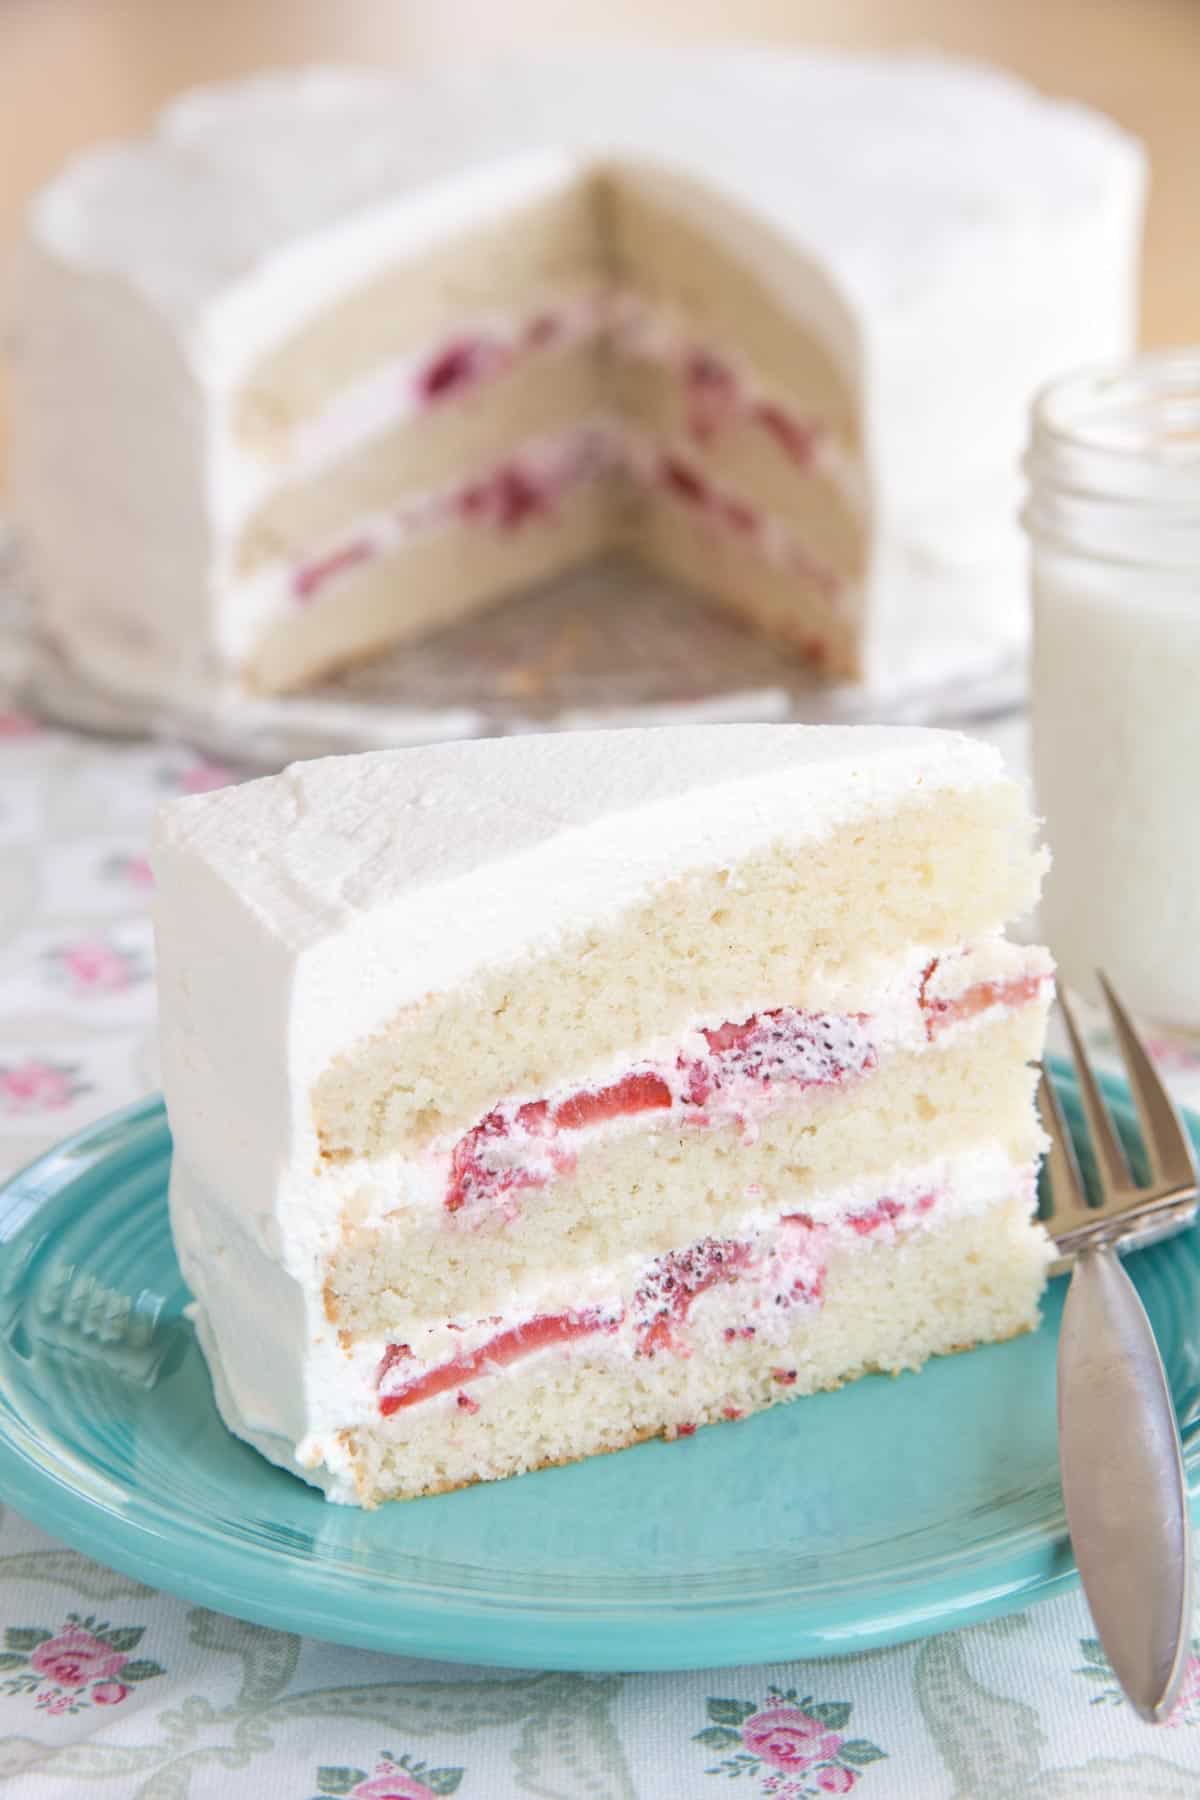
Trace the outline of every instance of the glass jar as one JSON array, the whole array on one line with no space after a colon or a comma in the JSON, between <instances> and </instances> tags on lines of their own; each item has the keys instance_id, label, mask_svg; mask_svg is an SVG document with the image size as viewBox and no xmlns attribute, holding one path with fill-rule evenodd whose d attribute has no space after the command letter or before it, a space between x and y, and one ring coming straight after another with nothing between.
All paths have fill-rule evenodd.
<instances>
[{"instance_id":1,"label":"glass jar","mask_svg":"<svg viewBox=\"0 0 1200 1800\"><path fill-rule=\"evenodd\" d=\"M1047 387L1035 402L1025 523L1032 539L1033 616L1032 705L1034 779L1053 860L1044 898L1042 930L1068 983L1091 993L1095 968L1102 968L1131 1007L1162 1023L1200 1029L1200 349L1147 355L1118 366L1071 375Z\"/></svg>"}]
</instances>

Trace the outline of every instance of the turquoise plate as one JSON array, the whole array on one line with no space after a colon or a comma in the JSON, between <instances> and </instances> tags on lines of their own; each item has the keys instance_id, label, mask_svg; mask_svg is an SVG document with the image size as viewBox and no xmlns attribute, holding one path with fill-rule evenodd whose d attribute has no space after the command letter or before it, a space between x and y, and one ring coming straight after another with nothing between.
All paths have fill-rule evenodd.
<instances>
[{"instance_id":1,"label":"turquoise plate","mask_svg":"<svg viewBox=\"0 0 1200 1800\"><path fill-rule=\"evenodd\" d=\"M334 1506L227 1435L216 1414L169 1236L165 1198L170 1142L162 1106L151 1100L86 1131L33 1165L0 1192L0 1495L62 1540L155 1586L271 1626L390 1651L514 1667L577 1669L673 1669L848 1653L974 1622L1055 1593L1076 1579L1062 1513L1055 1444L1055 1346L1063 1283L1053 1284L1040 1331L1014 1342L932 1362L921 1376L876 1377L734 1424L502 1483L368 1512ZM1200 1488L1200 1237L1195 1231L1134 1256L1131 1269L1156 1329L1182 1426L1191 1482ZM1128 1090L1109 1082L1109 1096L1131 1137Z\"/></svg>"}]
</instances>

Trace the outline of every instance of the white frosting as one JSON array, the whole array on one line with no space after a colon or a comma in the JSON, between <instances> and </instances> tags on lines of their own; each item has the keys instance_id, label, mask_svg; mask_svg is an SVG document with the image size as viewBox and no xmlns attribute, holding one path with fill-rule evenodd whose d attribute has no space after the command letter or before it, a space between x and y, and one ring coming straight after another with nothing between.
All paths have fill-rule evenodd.
<instances>
[{"instance_id":1,"label":"white frosting","mask_svg":"<svg viewBox=\"0 0 1200 1800\"><path fill-rule=\"evenodd\" d=\"M253 479L227 428L231 393L249 363L280 336L381 268L420 255L433 240L570 181L599 158L621 158L730 245L827 343L860 393L874 537L868 666L891 684L994 659L1023 635L1015 535L1008 528L1029 395L1060 367L1129 348L1143 167L1137 148L1112 126L1076 107L1048 103L1005 75L935 57L868 58L723 47L613 51L412 79L328 71L278 75L186 96L166 111L152 140L89 152L44 192L32 209L16 321L14 491L50 616L100 673L136 688L177 693L228 688L239 601L220 522L238 514Z\"/></svg>"}]
</instances>

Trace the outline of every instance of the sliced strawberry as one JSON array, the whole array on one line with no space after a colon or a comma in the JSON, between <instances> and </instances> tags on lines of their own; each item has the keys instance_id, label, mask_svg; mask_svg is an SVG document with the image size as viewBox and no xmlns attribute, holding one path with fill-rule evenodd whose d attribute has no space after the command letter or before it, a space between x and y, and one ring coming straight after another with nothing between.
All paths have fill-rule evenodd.
<instances>
[{"instance_id":1,"label":"sliced strawberry","mask_svg":"<svg viewBox=\"0 0 1200 1800\"><path fill-rule=\"evenodd\" d=\"M494 478L493 489L496 521L503 530L515 530L529 518L544 510L548 499L546 491L523 469L514 464L501 469Z\"/></svg>"},{"instance_id":2,"label":"sliced strawberry","mask_svg":"<svg viewBox=\"0 0 1200 1800\"><path fill-rule=\"evenodd\" d=\"M372 556L372 549L368 540L357 540L316 561L303 564L293 572L291 584L294 597L300 601L310 601L321 586Z\"/></svg>"},{"instance_id":3,"label":"sliced strawberry","mask_svg":"<svg viewBox=\"0 0 1200 1800\"><path fill-rule=\"evenodd\" d=\"M757 529L759 522L759 516L754 509L742 500L726 496L721 501L721 514L725 521L736 530L746 533L751 533Z\"/></svg>"},{"instance_id":4,"label":"sliced strawberry","mask_svg":"<svg viewBox=\"0 0 1200 1800\"><path fill-rule=\"evenodd\" d=\"M775 403L761 402L754 408L754 416L762 427L771 435L782 450L794 461L803 467L811 463L817 431L813 426L796 419Z\"/></svg>"},{"instance_id":5,"label":"sliced strawberry","mask_svg":"<svg viewBox=\"0 0 1200 1800\"><path fill-rule=\"evenodd\" d=\"M718 1027L703 1031L703 1035L711 1050L720 1055L745 1048L760 1028L759 1015L753 1015L742 1023L727 1022Z\"/></svg>"},{"instance_id":6,"label":"sliced strawberry","mask_svg":"<svg viewBox=\"0 0 1200 1800\"><path fill-rule=\"evenodd\" d=\"M850 1215L848 1221L854 1231L861 1236L869 1235L886 1223L892 1223L901 1216L904 1210L901 1203L893 1199L884 1197L862 1212Z\"/></svg>"},{"instance_id":7,"label":"sliced strawberry","mask_svg":"<svg viewBox=\"0 0 1200 1800\"><path fill-rule=\"evenodd\" d=\"M553 1125L560 1130L577 1130L607 1122L615 1118L670 1108L673 1102L671 1090L663 1078L651 1071L631 1074L600 1089L583 1090L560 1103L553 1111Z\"/></svg>"},{"instance_id":8,"label":"sliced strawberry","mask_svg":"<svg viewBox=\"0 0 1200 1800\"><path fill-rule=\"evenodd\" d=\"M698 472L678 457L666 456L661 459L661 475L664 485L678 498L692 505L706 506L710 497L708 486Z\"/></svg>"},{"instance_id":9,"label":"sliced strawberry","mask_svg":"<svg viewBox=\"0 0 1200 1800\"><path fill-rule=\"evenodd\" d=\"M583 1338L597 1332L616 1330L620 1318L591 1311L537 1316L524 1323L500 1333L475 1350L437 1366L380 1396L379 1409L383 1417L465 1384L537 1350ZM389 1346L381 1363L377 1385L394 1364L388 1361L395 1346ZM458 1406L471 1397L459 1394Z\"/></svg>"},{"instance_id":10,"label":"sliced strawberry","mask_svg":"<svg viewBox=\"0 0 1200 1800\"><path fill-rule=\"evenodd\" d=\"M376 1385L380 1385L393 1368L400 1363L412 1359L412 1352L408 1344L394 1344L387 1345L376 1375Z\"/></svg>"},{"instance_id":11,"label":"sliced strawberry","mask_svg":"<svg viewBox=\"0 0 1200 1800\"><path fill-rule=\"evenodd\" d=\"M718 433L736 410L738 398L736 378L730 368L706 351L696 350L687 355L683 370L687 430L691 436L702 442L710 439Z\"/></svg>"},{"instance_id":12,"label":"sliced strawberry","mask_svg":"<svg viewBox=\"0 0 1200 1800\"><path fill-rule=\"evenodd\" d=\"M993 1007L1001 1006L1017 1008L1037 998L1044 976L1033 974L998 981L990 980L975 984L957 996L945 999L929 998L927 992L928 980L936 963L930 965L922 981L919 1002L925 1015L927 1036L932 1039L939 1030L973 1017Z\"/></svg>"},{"instance_id":13,"label":"sliced strawberry","mask_svg":"<svg viewBox=\"0 0 1200 1800\"><path fill-rule=\"evenodd\" d=\"M706 1238L682 1251L667 1253L654 1261L634 1296L633 1307L639 1339L638 1354L652 1355L661 1350L677 1350L674 1332L685 1320L695 1298L712 1287L737 1280L751 1260L751 1245L743 1240Z\"/></svg>"},{"instance_id":14,"label":"sliced strawberry","mask_svg":"<svg viewBox=\"0 0 1200 1800\"><path fill-rule=\"evenodd\" d=\"M430 403L443 400L479 379L491 359L488 346L480 339L464 338L452 342L436 354L418 378L418 392L423 401Z\"/></svg>"},{"instance_id":15,"label":"sliced strawberry","mask_svg":"<svg viewBox=\"0 0 1200 1800\"><path fill-rule=\"evenodd\" d=\"M560 323L554 314L544 312L536 315L528 324L524 333L524 341L530 349L540 349L548 347L560 333Z\"/></svg>"}]
</instances>

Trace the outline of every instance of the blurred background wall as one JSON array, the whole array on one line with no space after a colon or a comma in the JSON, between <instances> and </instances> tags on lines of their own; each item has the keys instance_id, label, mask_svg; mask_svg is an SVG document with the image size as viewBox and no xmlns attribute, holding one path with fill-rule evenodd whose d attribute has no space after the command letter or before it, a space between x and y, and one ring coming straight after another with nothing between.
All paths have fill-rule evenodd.
<instances>
[{"instance_id":1,"label":"blurred background wall","mask_svg":"<svg viewBox=\"0 0 1200 1800\"><path fill-rule=\"evenodd\" d=\"M0 0L0 267L26 198L74 149L96 139L143 129L162 100L182 87L266 66L335 58L416 70L459 57L605 38L671 41L728 38L862 47L928 44L992 59L1051 91L1094 103L1141 137L1150 149L1153 175L1143 298L1143 338L1150 344L1200 340L1200 0Z\"/></svg>"}]
</instances>

